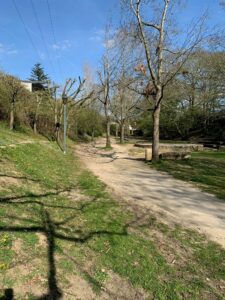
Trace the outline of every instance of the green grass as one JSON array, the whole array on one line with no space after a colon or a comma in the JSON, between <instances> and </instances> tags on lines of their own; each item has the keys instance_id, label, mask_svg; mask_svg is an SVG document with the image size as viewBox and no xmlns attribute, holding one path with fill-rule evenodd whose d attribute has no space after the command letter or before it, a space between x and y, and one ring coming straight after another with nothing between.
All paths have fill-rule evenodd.
<instances>
[{"instance_id":1,"label":"green grass","mask_svg":"<svg viewBox=\"0 0 225 300\"><path fill-rule=\"evenodd\" d=\"M62 155L62 152L58 148L56 144L52 143L44 145L36 143L38 144L18 145L16 149L12 148L7 148L1 149L2 156L7 159L14 163L17 169L23 174L29 178L38 181L42 184L47 188L55 188L57 189L71 187L74 182L73 177L76 164L71 154L71 153L67 156Z\"/></svg>"},{"instance_id":2,"label":"green grass","mask_svg":"<svg viewBox=\"0 0 225 300\"><path fill-rule=\"evenodd\" d=\"M5 189L1 190L0 217L0 291L9 288L18 287L22 292L22 286L35 286L44 291L46 287L51 291L54 280L61 290L66 291L70 288L70 276L79 276L85 279L90 287L98 296L109 280L112 272L127 280L136 289L141 288L149 295L149 299L221 299L225 294L218 286L223 285L224 271L225 251L215 244L206 241L205 237L193 231L188 231L180 227L172 228L159 222L149 212L149 217L144 225L132 227L136 216L127 209L125 204L121 205L111 197L103 183L91 173L83 169L71 150L65 157L54 143L39 144L20 145L15 148L0 149L1 157L0 174L11 176L13 171L14 177L18 177L18 184L6 184ZM18 296L17 299L36 299L30 290L26 295ZM160 240L153 234L158 234L164 238ZM171 257L175 257L176 263L171 263ZM206 278L210 279L210 285Z\"/></svg>"},{"instance_id":3,"label":"green grass","mask_svg":"<svg viewBox=\"0 0 225 300\"><path fill-rule=\"evenodd\" d=\"M172 161L174 160L162 160L159 162L150 165L158 170L167 172L177 178L182 180L189 181L194 183L206 191L214 194L218 197L225 200L225 151L206 151L204 152L199 152L193 153L191 159Z\"/></svg>"},{"instance_id":4,"label":"green grass","mask_svg":"<svg viewBox=\"0 0 225 300\"><path fill-rule=\"evenodd\" d=\"M19 142L24 142L30 140L36 140L34 141L41 140L41 141L45 140L42 136L38 135L35 135L31 129L23 128L18 128L17 130L13 131L9 131L8 126L8 124L1 122L0 123L0 146L5 146L11 144L16 144Z\"/></svg>"}]
</instances>

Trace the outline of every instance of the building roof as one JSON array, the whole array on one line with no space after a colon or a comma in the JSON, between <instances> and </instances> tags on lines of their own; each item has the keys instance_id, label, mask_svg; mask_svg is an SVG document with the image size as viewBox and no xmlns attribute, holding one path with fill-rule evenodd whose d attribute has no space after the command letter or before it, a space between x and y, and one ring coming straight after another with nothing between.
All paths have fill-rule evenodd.
<instances>
[{"instance_id":1,"label":"building roof","mask_svg":"<svg viewBox=\"0 0 225 300\"><path fill-rule=\"evenodd\" d=\"M25 80L21 80L21 82L29 83L36 84L45 84L48 82L44 81L39 81Z\"/></svg>"}]
</instances>

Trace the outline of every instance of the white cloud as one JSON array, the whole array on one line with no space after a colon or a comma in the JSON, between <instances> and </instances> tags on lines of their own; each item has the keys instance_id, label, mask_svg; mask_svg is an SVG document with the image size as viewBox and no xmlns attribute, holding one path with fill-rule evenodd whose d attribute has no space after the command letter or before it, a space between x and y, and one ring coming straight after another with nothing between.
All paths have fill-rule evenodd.
<instances>
[{"instance_id":1,"label":"white cloud","mask_svg":"<svg viewBox=\"0 0 225 300\"><path fill-rule=\"evenodd\" d=\"M101 42L104 38L105 32L103 29L95 29L92 35L89 39L91 41L97 42Z\"/></svg>"},{"instance_id":2,"label":"white cloud","mask_svg":"<svg viewBox=\"0 0 225 300\"><path fill-rule=\"evenodd\" d=\"M14 49L15 50L10 50L6 53L9 55L14 55L18 54L18 50Z\"/></svg>"},{"instance_id":3,"label":"white cloud","mask_svg":"<svg viewBox=\"0 0 225 300\"><path fill-rule=\"evenodd\" d=\"M59 42L52 45L52 48L55 50L65 50L63 51L70 49L72 45L70 41L69 40L65 40L60 42Z\"/></svg>"},{"instance_id":4,"label":"white cloud","mask_svg":"<svg viewBox=\"0 0 225 300\"><path fill-rule=\"evenodd\" d=\"M1 43L0 44L0 54L9 55L14 55L18 54L18 50L14 48L14 45L8 45Z\"/></svg>"},{"instance_id":5,"label":"white cloud","mask_svg":"<svg viewBox=\"0 0 225 300\"><path fill-rule=\"evenodd\" d=\"M44 52L38 51L39 57L42 59L40 60L45 60L46 59L46 55L43 53Z\"/></svg>"},{"instance_id":6,"label":"white cloud","mask_svg":"<svg viewBox=\"0 0 225 300\"><path fill-rule=\"evenodd\" d=\"M109 39L107 40L103 43L103 46L108 49L112 49L115 45L115 40L113 39Z\"/></svg>"},{"instance_id":7,"label":"white cloud","mask_svg":"<svg viewBox=\"0 0 225 300\"><path fill-rule=\"evenodd\" d=\"M114 36L116 35L117 31L114 29L109 29L107 33L106 30L102 29L95 29L93 32L92 36L88 39L91 41L99 43L105 48L110 49L114 47L115 45L115 41Z\"/></svg>"}]
</instances>

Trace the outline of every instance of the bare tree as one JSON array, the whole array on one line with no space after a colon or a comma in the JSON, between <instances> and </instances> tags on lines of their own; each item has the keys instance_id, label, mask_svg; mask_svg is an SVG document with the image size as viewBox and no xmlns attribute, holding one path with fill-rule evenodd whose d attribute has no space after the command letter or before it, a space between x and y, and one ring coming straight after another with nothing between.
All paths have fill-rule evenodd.
<instances>
[{"instance_id":1,"label":"bare tree","mask_svg":"<svg viewBox=\"0 0 225 300\"><path fill-rule=\"evenodd\" d=\"M109 63L109 61L108 50L105 55L103 57L102 70L98 71L98 75L100 83L100 87L98 91L98 97L99 101L103 104L105 117L106 123L106 147L111 147L111 137L110 139L111 134L110 129L111 125L110 106L110 88L111 74L112 76L111 69Z\"/></svg>"},{"instance_id":2,"label":"bare tree","mask_svg":"<svg viewBox=\"0 0 225 300\"><path fill-rule=\"evenodd\" d=\"M185 41L181 46L173 42L173 35L168 16L173 2L170 0L161 0L158 7L157 11L159 15L152 21L145 21L144 11L150 8L153 1L135 0L129 0L132 11L135 18L138 31L138 38L143 46L144 49L146 65L142 64L137 70L147 76L148 82L144 93L146 97L151 103L152 107L153 127L152 161L155 161L159 159L159 144L160 132L159 132L161 104L164 98L164 89L179 72L193 50L199 43L202 38L202 18L196 25L194 29L189 30ZM153 16L155 16L153 11L152 9Z\"/></svg>"},{"instance_id":3,"label":"bare tree","mask_svg":"<svg viewBox=\"0 0 225 300\"><path fill-rule=\"evenodd\" d=\"M70 120L70 117L74 111L77 107L81 107L86 103L92 101L93 101L94 92L95 91L90 89L90 86L88 89L85 87L86 79L82 79L78 76L78 80L74 79L68 79L65 84L60 98L62 99L65 94L67 98L68 115L68 120ZM61 105L59 117L60 122L61 124L63 112L63 103L64 102L60 101ZM70 126L70 124L68 121L68 126ZM72 120L73 122L76 120Z\"/></svg>"},{"instance_id":4,"label":"bare tree","mask_svg":"<svg viewBox=\"0 0 225 300\"><path fill-rule=\"evenodd\" d=\"M111 110L113 115L120 127L120 143L124 143L125 132L125 128L126 124L128 126L130 121L137 115L137 109L136 109L140 101L140 96L137 96L137 93L129 89L129 87L131 79L126 77L126 75L124 71L116 81L116 82L114 90L114 96L112 100L111 106Z\"/></svg>"},{"instance_id":5,"label":"bare tree","mask_svg":"<svg viewBox=\"0 0 225 300\"><path fill-rule=\"evenodd\" d=\"M49 98L50 100L50 95L48 91L49 90L40 90L36 91L32 94L33 98L32 96L33 101L31 111L32 109L33 121L33 130L36 135L38 132L37 128L38 124L38 121L41 113L43 113L43 111L48 111L48 107L47 105Z\"/></svg>"},{"instance_id":6,"label":"bare tree","mask_svg":"<svg viewBox=\"0 0 225 300\"><path fill-rule=\"evenodd\" d=\"M79 77L78 76L78 80L71 78L67 80L61 89L60 86L54 85L48 89L50 94L49 100L51 108L54 113L55 133L55 138L58 143L59 141L60 128L61 126L63 117L64 105L62 99L65 94L67 98L67 103L66 103L68 110L68 120L70 120L70 117L76 108L76 107L83 106L88 100L92 100L94 92L89 88L87 89L85 85L86 80ZM69 127L70 125L70 121L67 125ZM57 93L57 88L59 90ZM76 122L75 120L72 121Z\"/></svg>"}]
</instances>

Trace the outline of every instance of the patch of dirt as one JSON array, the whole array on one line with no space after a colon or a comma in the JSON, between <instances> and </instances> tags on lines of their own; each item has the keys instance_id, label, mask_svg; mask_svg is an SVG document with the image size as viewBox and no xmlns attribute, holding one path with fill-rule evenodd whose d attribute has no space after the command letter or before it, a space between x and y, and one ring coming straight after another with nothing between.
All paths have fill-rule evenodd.
<instances>
[{"instance_id":1,"label":"patch of dirt","mask_svg":"<svg viewBox=\"0 0 225 300\"><path fill-rule=\"evenodd\" d=\"M106 274L106 280L103 282L99 282L95 279L96 265L96 254L89 249L86 254L87 259L82 263L77 259L73 257L67 256L64 251L64 256L71 261L72 264L74 264L74 270L78 271L79 274L71 274L65 278L69 281L68 287L62 288L64 296L63 299L92 300L96 299L101 300L130 300L149 299L149 294L141 288L137 288L133 287L131 283L126 279L121 277L117 274L115 274L112 270L104 269L104 271ZM99 291L95 291L94 288L95 284L102 289Z\"/></svg>"},{"instance_id":2,"label":"patch of dirt","mask_svg":"<svg viewBox=\"0 0 225 300\"><path fill-rule=\"evenodd\" d=\"M26 299L27 296L31 294L36 297L40 297L47 292L46 287L45 288L47 279L43 277L42 273L47 274L47 269L45 265L43 265L43 260L36 258L35 259L23 261L24 262L19 262L12 268L7 271L6 272L4 277L10 279L13 283L13 285L9 287L12 288L14 293L15 299ZM15 243L17 244L13 246L17 248L22 246L18 243ZM44 268L44 272L41 271L40 268Z\"/></svg>"},{"instance_id":3,"label":"patch of dirt","mask_svg":"<svg viewBox=\"0 0 225 300\"><path fill-rule=\"evenodd\" d=\"M118 275L111 271L106 272L109 276L103 288L103 291L99 298L100 299L105 299L109 300L113 299L117 300L142 300L149 299L149 294L142 289L140 288L134 288L126 279L122 278Z\"/></svg>"},{"instance_id":4,"label":"patch of dirt","mask_svg":"<svg viewBox=\"0 0 225 300\"><path fill-rule=\"evenodd\" d=\"M12 249L16 254L17 254L21 253L23 246L23 240L19 238L17 238L14 242L13 240Z\"/></svg>"},{"instance_id":5,"label":"patch of dirt","mask_svg":"<svg viewBox=\"0 0 225 300\"><path fill-rule=\"evenodd\" d=\"M48 244L47 239L45 235L42 233L37 232L36 234L38 238L38 245L42 248L46 248L47 250Z\"/></svg>"},{"instance_id":6,"label":"patch of dirt","mask_svg":"<svg viewBox=\"0 0 225 300\"><path fill-rule=\"evenodd\" d=\"M128 144L122 146L113 142L113 147L112 151L105 151L100 148L104 146L105 140L101 138L96 141L96 148L91 144L81 144L76 146L76 152L79 156L87 168L89 169L107 185L115 195L131 204L140 206L152 211L156 215L164 214L165 221L172 224L177 223L185 227L194 229L206 235L214 241L225 247L225 201L219 200L214 196L203 192L189 183L175 179L171 176L165 173L152 169L143 162L131 156L129 153L133 146Z\"/></svg>"},{"instance_id":7,"label":"patch of dirt","mask_svg":"<svg viewBox=\"0 0 225 300\"><path fill-rule=\"evenodd\" d=\"M76 189L72 189L72 190L61 193L61 195L62 195L73 201L77 202L81 202L90 201L90 197L87 196L82 194L82 193L78 191L80 190L77 187Z\"/></svg>"},{"instance_id":8,"label":"patch of dirt","mask_svg":"<svg viewBox=\"0 0 225 300\"><path fill-rule=\"evenodd\" d=\"M16 284L13 289L14 291L14 293L17 298L21 297L21 299L30 299L29 295L30 296L31 295L38 298L48 293L48 290L41 285L39 285L40 281L40 279L38 275L36 276L29 280L28 279L26 283L20 286L16 286Z\"/></svg>"},{"instance_id":9,"label":"patch of dirt","mask_svg":"<svg viewBox=\"0 0 225 300\"><path fill-rule=\"evenodd\" d=\"M0 174L0 186L4 188L8 186L19 186L21 182L16 178L15 178L8 176L1 176Z\"/></svg>"},{"instance_id":10,"label":"patch of dirt","mask_svg":"<svg viewBox=\"0 0 225 300\"><path fill-rule=\"evenodd\" d=\"M92 300L96 299L96 295L93 291L90 284L84 279L81 277L77 275L69 275L71 276L67 277L69 284L68 288L65 288L67 289L63 291L64 295L63 299L67 299Z\"/></svg>"},{"instance_id":11,"label":"patch of dirt","mask_svg":"<svg viewBox=\"0 0 225 300\"><path fill-rule=\"evenodd\" d=\"M116 274L110 270L106 272L108 277L105 283L102 285L101 292L94 292L91 283L87 280L78 275L73 274L67 277L67 279L69 282L68 287L63 291L64 295L63 299L68 299L91 300L97 299L102 300L130 300L149 299L149 295L143 289L139 288L135 288L125 279Z\"/></svg>"}]
</instances>

